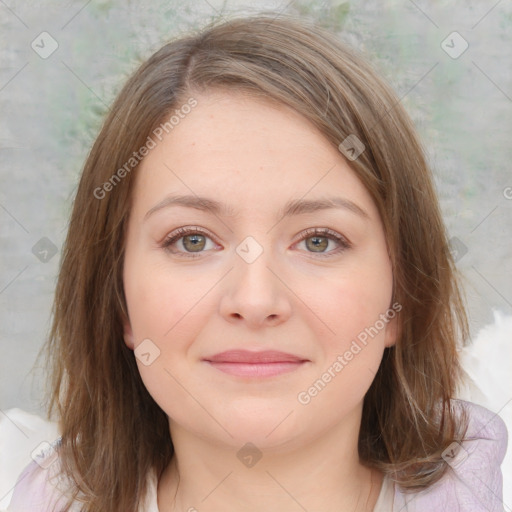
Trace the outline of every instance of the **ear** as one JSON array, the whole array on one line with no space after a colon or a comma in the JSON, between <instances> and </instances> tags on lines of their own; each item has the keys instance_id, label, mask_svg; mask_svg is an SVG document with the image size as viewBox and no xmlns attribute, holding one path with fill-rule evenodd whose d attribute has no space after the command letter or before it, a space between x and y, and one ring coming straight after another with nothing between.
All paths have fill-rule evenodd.
<instances>
[{"instance_id":1,"label":"ear","mask_svg":"<svg viewBox=\"0 0 512 512\"><path fill-rule=\"evenodd\" d=\"M386 325L385 332L385 338L384 342L386 347L390 347L395 345L397 339L400 334L399 312L402 310L402 306L396 302L388 310L389 319ZM394 314L391 317L391 311Z\"/></svg>"},{"instance_id":2,"label":"ear","mask_svg":"<svg viewBox=\"0 0 512 512\"><path fill-rule=\"evenodd\" d=\"M384 342L386 347L390 347L395 345L397 339L398 329L398 321L396 317L390 320L389 320L386 326L385 331L385 338Z\"/></svg>"},{"instance_id":3,"label":"ear","mask_svg":"<svg viewBox=\"0 0 512 512\"><path fill-rule=\"evenodd\" d=\"M123 320L123 329L124 333L123 334L124 340L126 345L129 349L134 350L134 339L133 332L130 321L126 316Z\"/></svg>"}]
</instances>

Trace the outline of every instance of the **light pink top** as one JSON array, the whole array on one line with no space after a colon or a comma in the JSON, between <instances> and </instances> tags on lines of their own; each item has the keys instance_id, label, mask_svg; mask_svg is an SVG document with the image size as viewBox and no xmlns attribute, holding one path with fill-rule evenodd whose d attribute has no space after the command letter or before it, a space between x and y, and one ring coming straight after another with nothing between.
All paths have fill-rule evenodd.
<instances>
[{"instance_id":1,"label":"light pink top","mask_svg":"<svg viewBox=\"0 0 512 512\"><path fill-rule=\"evenodd\" d=\"M500 466L506 453L508 436L505 424L499 416L484 408L473 403L454 399L454 405L465 407L469 413L469 426L465 441L461 445L456 445L445 451L445 459L450 466L442 479L426 490L411 494L403 493L388 477L384 477L383 484L373 512L503 512L502 491L503 484ZM64 504L63 496L61 491L65 486L59 475L58 451L52 450L42 459L28 465L18 478L8 512L50 512L55 505L55 512L59 512ZM139 512L158 512L157 499L157 480L155 472L148 475L149 491L144 504L140 507ZM80 512L80 503L76 503L71 510ZM58 445L58 439L53 446Z\"/></svg>"}]
</instances>

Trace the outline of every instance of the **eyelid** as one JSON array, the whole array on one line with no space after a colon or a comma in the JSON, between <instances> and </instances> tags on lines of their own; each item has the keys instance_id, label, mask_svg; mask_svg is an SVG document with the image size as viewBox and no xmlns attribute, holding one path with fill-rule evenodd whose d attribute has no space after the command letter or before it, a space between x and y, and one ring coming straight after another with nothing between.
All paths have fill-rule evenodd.
<instances>
[{"instance_id":1,"label":"eyelid","mask_svg":"<svg viewBox=\"0 0 512 512\"><path fill-rule=\"evenodd\" d=\"M315 236L324 237L334 241L339 244L339 247L329 252L323 252L305 251L306 254L327 258L338 254L352 247L352 243L344 236L339 233L328 228L309 228L299 233L298 238L292 245L293 247L306 240ZM220 245L214 236L208 231L198 226L187 226L178 228L166 235L160 246L171 253L188 258L200 257L205 251L191 252L171 251L169 247L182 238L189 235L198 234L202 235L212 240L216 245Z\"/></svg>"},{"instance_id":2,"label":"eyelid","mask_svg":"<svg viewBox=\"0 0 512 512\"><path fill-rule=\"evenodd\" d=\"M215 237L207 230L198 226L183 226L176 229L166 235L163 240L162 243L177 237L182 237L187 235L196 234L196 233L207 236L213 240L216 241Z\"/></svg>"},{"instance_id":3,"label":"eyelid","mask_svg":"<svg viewBox=\"0 0 512 512\"><path fill-rule=\"evenodd\" d=\"M310 237L315 236L323 236L334 239L347 246L348 247L352 246L351 242L343 235L329 228L320 228L317 227L313 228L309 228L301 232L298 236L300 237L298 241L301 241Z\"/></svg>"}]
</instances>

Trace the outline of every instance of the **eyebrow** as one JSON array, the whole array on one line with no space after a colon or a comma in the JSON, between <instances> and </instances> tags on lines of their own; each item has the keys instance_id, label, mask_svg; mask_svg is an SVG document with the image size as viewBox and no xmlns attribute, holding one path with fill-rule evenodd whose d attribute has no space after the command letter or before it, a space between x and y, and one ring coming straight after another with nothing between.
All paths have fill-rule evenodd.
<instances>
[{"instance_id":1,"label":"eyebrow","mask_svg":"<svg viewBox=\"0 0 512 512\"><path fill-rule=\"evenodd\" d=\"M355 203L347 199L340 197L327 197L314 200L306 200L300 199L290 200L281 210L278 215L279 218L295 215L310 213L322 210L331 209L345 209L365 219L369 219L368 213ZM197 209L197 210L210 212L215 215L230 217L236 216L236 212L232 208L227 205L210 198L193 195L171 195L166 197L147 212L144 217L144 221L153 214L158 211L168 207L179 206Z\"/></svg>"}]
</instances>

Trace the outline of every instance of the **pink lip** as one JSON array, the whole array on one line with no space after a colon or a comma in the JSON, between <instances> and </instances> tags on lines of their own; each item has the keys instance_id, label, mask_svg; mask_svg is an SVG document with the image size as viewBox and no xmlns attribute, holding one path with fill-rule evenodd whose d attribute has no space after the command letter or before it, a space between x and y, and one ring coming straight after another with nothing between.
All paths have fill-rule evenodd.
<instances>
[{"instance_id":1,"label":"pink lip","mask_svg":"<svg viewBox=\"0 0 512 512\"><path fill-rule=\"evenodd\" d=\"M217 369L226 373L233 375L245 377L263 377L279 375L290 372L300 367L307 360L291 354L275 351L270 351L252 352L245 350L229 350L204 359L204 360Z\"/></svg>"}]
</instances>

